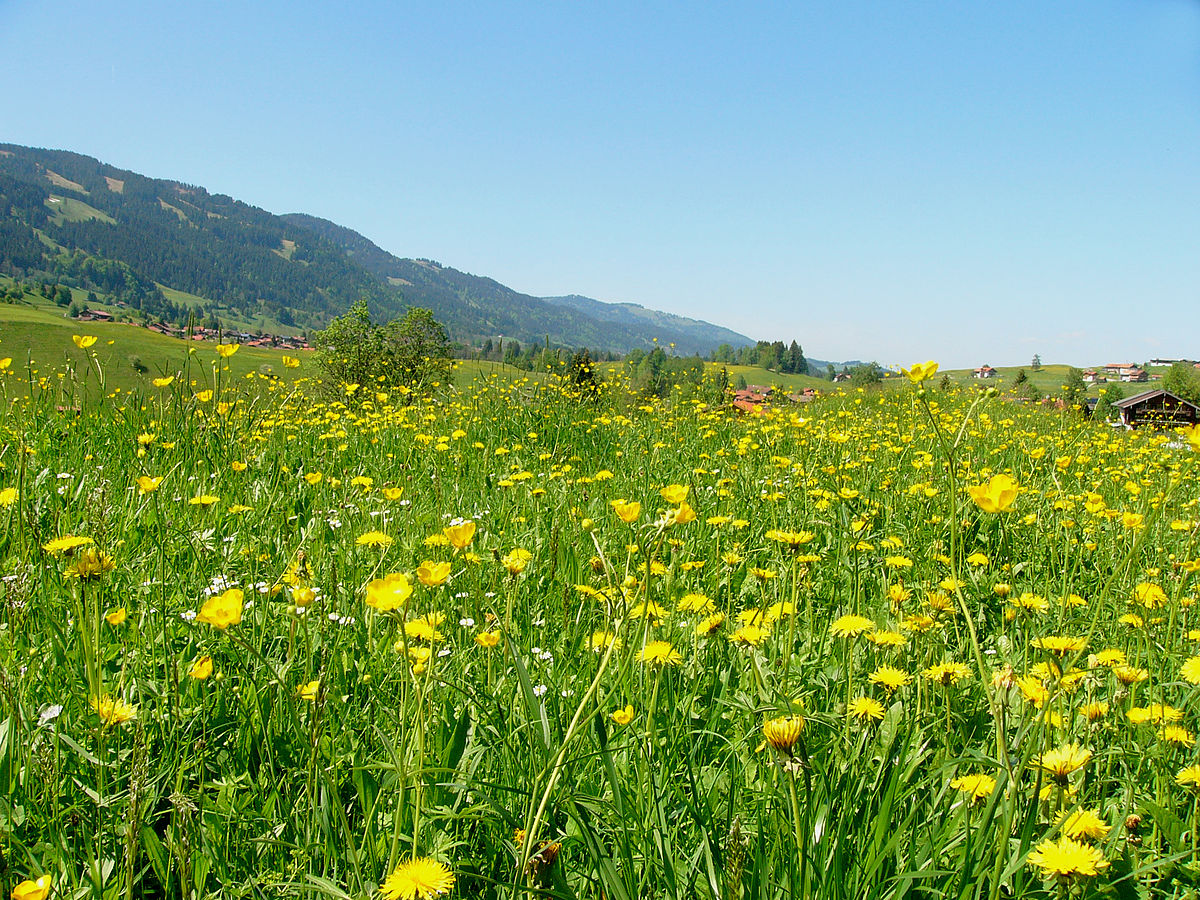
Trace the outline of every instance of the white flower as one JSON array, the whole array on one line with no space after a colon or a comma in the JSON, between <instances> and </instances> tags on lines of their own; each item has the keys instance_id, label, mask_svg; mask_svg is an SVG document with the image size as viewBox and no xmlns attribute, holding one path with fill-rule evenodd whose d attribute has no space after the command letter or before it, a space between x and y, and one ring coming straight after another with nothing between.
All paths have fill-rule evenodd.
<instances>
[{"instance_id":1,"label":"white flower","mask_svg":"<svg viewBox=\"0 0 1200 900\"><path fill-rule=\"evenodd\" d=\"M547 686L543 684L538 685L534 686L533 691L536 697L542 698L546 694L548 690Z\"/></svg>"},{"instance_id":2,"label":"white flower","mask_svg":"<svg viewBox=\"0 0 1200 900\"><path fill-rule=\"evenodd\" d=\"M43 727L57 718L62 713L64 706L57 704L44 707L40 712L38 722L39 727Z\"/></svg>"}]
</instances>

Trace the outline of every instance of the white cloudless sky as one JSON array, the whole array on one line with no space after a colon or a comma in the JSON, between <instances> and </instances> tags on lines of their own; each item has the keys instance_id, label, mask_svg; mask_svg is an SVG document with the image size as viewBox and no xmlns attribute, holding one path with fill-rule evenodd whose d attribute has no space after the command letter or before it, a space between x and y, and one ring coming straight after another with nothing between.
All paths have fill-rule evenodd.
<instances>
[{"instance_id":1,"label":"white cloudless sky","mask_svg":"<svg viewBox=\"0 0 1200 900\"><path fill-rule=\"evenodd\" d=\"M934 357L947 366L1010 365L1032 358L1082 365L1200 354L1200 6L1195 0L1011 0L1005 3L924 2L656 3L281 3L0 0L0 141L72 150L148 175L194 183L278 213L304 211L355 229L396 255L428 257L535 295L578 293L702 318L762 339L798 340L810 356L903 364Z\"/></svg>"}]
</instances>

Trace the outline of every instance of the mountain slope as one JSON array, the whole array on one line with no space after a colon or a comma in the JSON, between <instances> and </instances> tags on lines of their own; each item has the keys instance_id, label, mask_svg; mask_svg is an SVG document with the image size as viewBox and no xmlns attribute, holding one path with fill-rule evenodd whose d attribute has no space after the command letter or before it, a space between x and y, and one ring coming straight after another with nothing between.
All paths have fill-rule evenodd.
<instances>
[{"instance_id":1,"label":"mountain slope","mask_svg":"<svg viewBox=\"0 0 1200 900\"><path fill-rule=\"evenodd\" d=\"M703 322L647 311L640 317L589 300L587 306L532 297L494 281L427 261L397 258L353 230L303 213L280 216L194 185L143 176L77 153L0 144L0 272L22 278L48 280L98 292L151 316L179 320L190 313L271 322L302 328L319 328L365 296L376 318L394 318L410 306L429 307L456 340L472 343L499 336L524 342L551 340L552 344L620 352L674 341L680 353L709 352L720 342L753 343L748 338Z\"/></svg>"},{"instance_id":2,"label":"mountain slope","mask_svg":"<svg viewBox=\"0 0 1200 900\"><path fill-rule=\"evenodd\" d=\"M355 231L306 214L286 214L282 218L339 244L348 256L378 276L399 287L411 304L429 307L454 330L473 329L472 337L480 339L502 335L524 341L543 340L548 333L553 341L602 350L624 350L672 343L681 354L707 353L723 342L737 347L755 343L745 335L698 320L646 309L635 304L610 304L575 295L564 298L543 298L520 293L490 278L471 275L429 260L399 258L381 249ZM556 341L555 334L577 334L575 341Z\"/></svg>"}]
</instances>

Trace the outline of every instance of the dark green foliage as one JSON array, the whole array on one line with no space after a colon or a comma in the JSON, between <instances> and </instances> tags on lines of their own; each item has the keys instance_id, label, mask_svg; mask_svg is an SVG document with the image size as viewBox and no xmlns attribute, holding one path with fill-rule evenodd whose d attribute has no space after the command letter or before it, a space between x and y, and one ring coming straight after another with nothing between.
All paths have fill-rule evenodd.
<instances>
[{"instance_id":1,"label":"dark green foliage","mask_svg":"<svg viewBox=\"0 0 1200 900\"><path fill-rule=\"evenodd\" d=\"M1124 390L1117 384L1113 384L1102 389L1096 406L1093 412L1093 416L1102 419L1108 419L1113 417L1115 413L1114 404L1125 397Z\"/></svg>"},{"instance_id":2,"label":"dark green foliage","mask_svg":"<svg viewBox=\"0 0 1200 900\"><path fill-rule=\"evenodd\" d=\"M1083 379L1081 370L1072 366L1068 371L1062 391L1062 398L1069 408L1082 407L1086 404L1087 387Z\"/></svg>"},{"instance_id":3,"label":"dark green foliage","mask_svg":"<svg viewBox=\"0 0 1200 900\"><path fill-rule=\"evenodd\" d=\"M371 321L366 300L359 300L346 315L332 321L328 328L313 335L319 366L333 388L341 390L343 385L357 385L364 389L404 387L421 391L450 381L451 360L445 331L428 310L417 308L410 309L403 319L391 321L383 325Z\"/></svg>"},{"instance_id":4,"label":"dark green foliage","mask_svg":"<svg viewBox=\"0 0 1200 900\"><path fill-rule=\"evenodd\" d=\"M849 371L850 383L856 387L867 387L880 383L882 379L882 372L878 364L873 362L853 366Z\"/></svg>"},{"instance_id":5,"label":"dark green foliage","mask_svg":"<svg viewBox=\"0 0 1200 900\"><path fill-rule=\"evenodd\" d=\"M1189 402L1200 404L1200 370L1195 369L1188 361L1180 361L1173 364L1163 378L1162 388Z\"/></svg>"}]
</instances>

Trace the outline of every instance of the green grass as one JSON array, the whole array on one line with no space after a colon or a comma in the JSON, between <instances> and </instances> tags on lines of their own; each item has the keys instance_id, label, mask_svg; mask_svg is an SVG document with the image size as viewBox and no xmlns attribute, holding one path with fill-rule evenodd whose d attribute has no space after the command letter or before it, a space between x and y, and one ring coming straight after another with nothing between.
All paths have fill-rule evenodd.
<instances>
[{"instance_id":1,"label":"green grass","mask_svg":"<svg viewBox=\"0 0 1200 900\"><path fill-rule=\"evenodd\" d=\"M557 380L469 362L455 373L459 388L424 397L312 397L236 377L253 358L243 347L218 385L177 382L138 405L96 389L98 363L110 385L137 328L96 325L95 360L76 350L60 324L26 398L20 370L0 377L0 841L0 896L45 872L61 897L366 898L413 859L435 859L456 874L455 897L655 900L840 898L1183 897L1197 878L1196 792L1185 782L1200 715L1192 630L1200 628L1197 454L1153 433L1120 434L1070 415L983 398L973 391L849 393L758 417L687 399L659 401L611 388L585 398ZM1086 809L1100 820L1089 842L1107 869L1060 885L1030 863L1030 853L1065 829L1060 813ZM1070 741L1093 754L1055 782L1037 760ZM905 674L893 691L870 677L885 664ZM56 548L66 535L86 536L94 550ZM973 799L958 778L991 778ZM197 369L211 373L212 345L202 346ZM60 391L52 355L69 363Z\"/></svg>"},{"instance_id":2,"label":"green grass","mask_svg":"<svg viewBox=\"0 0 1200 900\"><path fill-rule=\"evenodd\" d=\"M115 220L103 212L80 200L70 197L62 197L55 195L46 201L47 208L52 214L52 221L57 225L67 222L78 222L92 220L97 220L111 224L115 224Z\"/></svg>"}]
</instances>

